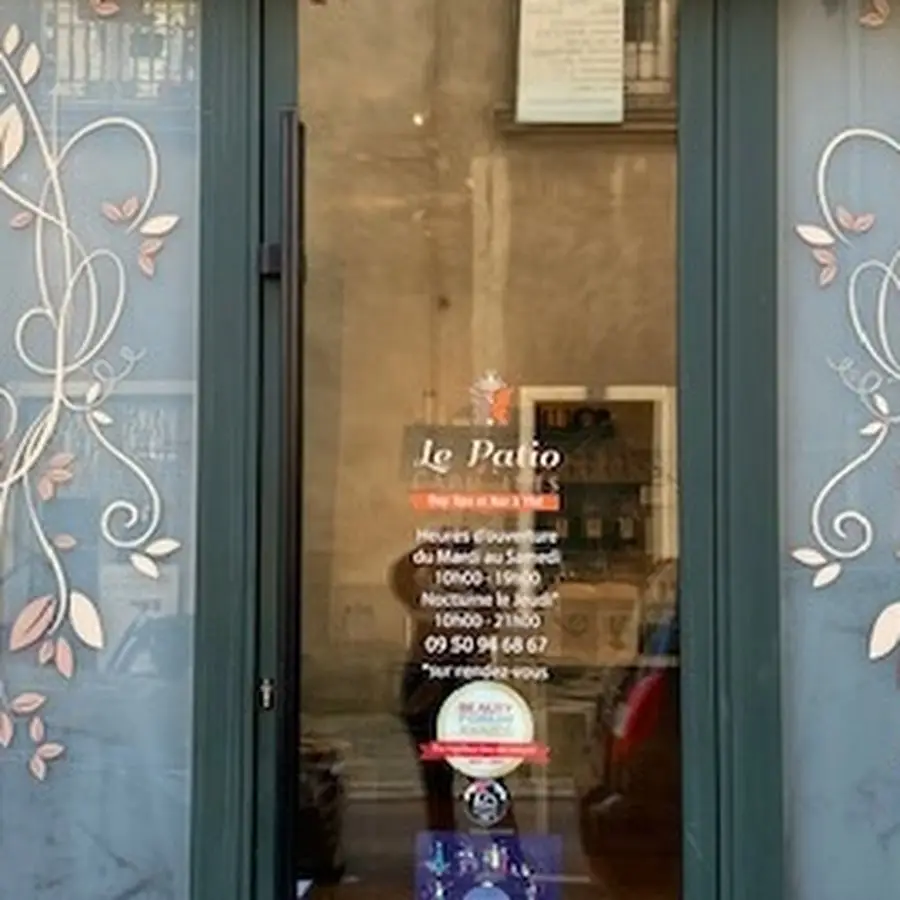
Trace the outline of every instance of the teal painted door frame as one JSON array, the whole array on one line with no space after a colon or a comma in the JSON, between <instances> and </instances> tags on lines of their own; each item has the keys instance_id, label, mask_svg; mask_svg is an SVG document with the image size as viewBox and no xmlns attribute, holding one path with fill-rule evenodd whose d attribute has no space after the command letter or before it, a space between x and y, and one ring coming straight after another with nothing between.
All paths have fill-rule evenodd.
<instances>
[{"instance_id":1,"label":"teal painted door frame","mask_svg":"<svg viewBox=\"0 0 900 900\"><path fill-rule=\"evenodd\" d=\"M777 0L682 0L679 63L679 378L685 854L685 900L778 900L785 894L779 672L776 339L776 202ZM256 715L251 700L255 678L279 670L279 575L284 551L277 531L279 416L277 285L260 285L246 250L278 234L280 201L278 111L296 102L296 0L258 0L233 15L253 36L230 33L221 20L207 32L206 43L226 39L213 54L225 64L227 38L248 62L249 80L223 65L209 91L210 109L232 90L231 114L208 130L207 165L223 163L211 141L220 130L236 142L242 108L258 128L244 135L241 153L227 153L229 166L244 165L250 174L240 192L248 226L234 229L235 195L208 197L209 239L231 249L226 269L210 273L210 286L246 284L245 332L210 321L205 333L207 384L227 384L245 399L238 406L225 394L209 400L204 434L232 437L225 456L206 473L208 522L217 511L227 524L241 507L245 532L226 536L242 558L218 569L213 528L201 545L208 584L231 594L220 619L208 608L199 646L211 682L198 692L198 703L230 703L199 718L197 834L197 898L214 896L202 886L216 884L216 896L268 900L285 897L284 810L278 800L284 733L277 716ZM212 486L223 462L248 478L239 492L215 496ZM221 659L231 664L223 682Z\"/></svg>"}]
</instances>

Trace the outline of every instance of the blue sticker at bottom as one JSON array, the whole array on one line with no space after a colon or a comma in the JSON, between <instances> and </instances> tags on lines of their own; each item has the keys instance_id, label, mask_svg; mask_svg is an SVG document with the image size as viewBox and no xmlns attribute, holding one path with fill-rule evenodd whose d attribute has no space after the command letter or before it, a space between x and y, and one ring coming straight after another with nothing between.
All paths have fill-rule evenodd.
<instances>
[{"instance_id":1,"label":"blue sticker at bottom","mask_svg":"<svg viewBox=\"0 0 900 900\"><path fill-rule=\"evenodd\" d=\"M562 842L561 837L541 835L516 835L468 834L456 832L425 832L418 836L416 846L416 900L559 900L557 875L561 872Z\"/></svg>"}]
</instances>

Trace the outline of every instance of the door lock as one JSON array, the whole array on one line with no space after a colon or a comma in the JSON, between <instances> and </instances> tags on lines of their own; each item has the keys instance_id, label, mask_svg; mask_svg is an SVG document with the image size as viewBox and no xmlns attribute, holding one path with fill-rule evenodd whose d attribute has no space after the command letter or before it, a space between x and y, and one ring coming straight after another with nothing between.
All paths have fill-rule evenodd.
<instances>
[{"instance_id":1,"label":"door lock","mask_svg":"<svg viewBox=\"0 0 900 900\"><path fill-rule=\"evenodd\" d=\"M270 678L264 678L260 681L258 690L259 696L259 701L260 705L263 710L270 710L274 708L275 702L275 686L274 681Z\"/></svg>"}]
</instances>

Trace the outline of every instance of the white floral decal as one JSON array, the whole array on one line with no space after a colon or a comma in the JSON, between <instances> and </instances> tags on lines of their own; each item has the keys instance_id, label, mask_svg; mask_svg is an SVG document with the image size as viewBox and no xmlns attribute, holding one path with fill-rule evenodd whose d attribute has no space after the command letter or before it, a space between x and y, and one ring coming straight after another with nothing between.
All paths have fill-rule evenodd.
<instances>
[{"instance_id":1,"label":"white floral decal","mask_svg":"<svg viewBox=\"0 0 900 900\"><path fill-rule=\"evenodd\" d=\"M178 215L154 210L159 183L159 162L155 144L146 130L131 119L114 116L91 120L59 146L55 123L44 124L27 90L39 77L42 59L38 45L25 41L21 28L12 24L0 41L0 193L16 206L9 227L29 235L33 249L21 258L34 258L35 304L14 322L12 348L24 366L47 384L49 400L30 421L23 421L22 405L8 386L0 384L0 532L6 533L15 496L20 497L29 526L53 576L53 592L28 600L18 612L7 635L9 652L35 652L37 665L52 666L63 680L76 675L78 647L97 652L105 647L103 616L96 602L70 578L64 555L77 544L69 534L47 534L43 509L78 476L78 460L58 446L59 425L63 416L79 416L97 444L133 475L146 495L141 508L133 500L119 499L108 504L100 516L99 529L105 543L127 555L135 571L149 578L160 577L159 562L179 550L179 541L159 533L162 519L162 499L149 474L106 435L113 419L104 406L122 380L128 376L143 354L121 351L124 364L118 372L102 356L116 330L128 301L129 263L107 248L89 248L72 229L61 172L74 148L107 129L124 129L136 139L146 159L146 182L137 194L116 203L108 201L97 213L135 237L134 268L145 277L152 277L166 240L179 223ZM66 747L49 736L45 717L49 697L27 688L15 691L0 682L0 749L25 740L30 745L28 768L34 778L44 781L52 763L64 755ZM39 156L45 173L38 197L20 192L7 177L29 145ZM116 294L104 316L99 266L112 270ZM54 338L44 357L29 350L31 334L38 328ZM50 233L61 250L61 272L49 269L47 243ZM118 13L117 3L92 1L93 12L102 17ZM85 303L79 333L74 335L75 307Z\"/></svg>"},{"instance_id":2,"label":"white floral decal","mask_svg":"<svg viewBox=\"0 0 900 900\"><path fill-rule=\"evenodd\" d=\"M823 511L834 490L851 474L861 469L882 449L900 418L900 412L885 395L890 387L900 381L900 357L893 346L888 325L890 292L900 289L900 250L887 262L870 257L854 267L846 280L846 305L851 334L872 367L861 375L852 359L828 363L859 401L866 415L858 427L863 449L828 478L813 500L810 516L811 544L794 549L791 555L797 562L812 570L812 585L821 589L838 581L848 563L863 556L873 545L874 527L870 518L858 509L843 509L828 519ZM827 189L829 171L835 152L850 142L872 142L900 155L900 142L885 133L873 129L856 128L843 131L830 141L820 157L816 177L816 194L822 222L796 226L797 235L809 248L819 268L818 283L823 287L838 284L839 252L861 238L875 226L875 217L868 213L853 213L845 206L833 205ZM869 658L875 660L889 655L900 643L900 603L889 603L876 618L870 633ZM874 287L872 324L864 322L861 301L863 278Z\"/></svg>"}]
</instances>

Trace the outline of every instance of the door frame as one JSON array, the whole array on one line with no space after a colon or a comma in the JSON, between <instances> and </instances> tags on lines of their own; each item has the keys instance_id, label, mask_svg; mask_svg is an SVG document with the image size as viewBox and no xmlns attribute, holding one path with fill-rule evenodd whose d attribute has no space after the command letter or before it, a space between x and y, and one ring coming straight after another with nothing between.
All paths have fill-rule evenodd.
<instances>
[{"instance_id":1,"label":"door frame","mask_svg":"<svg viewBox=\"0 0 900 900\"><path fill-rule=\"evenodd\" d=\"M198 543L197 547L198 597L196 621L193 739L191 900L245 900L256 895L256 872L273 870L261 851L257 812L265 796L258 781L256 693L259 621L260 525L264 511L260 509L261 337L260 305L265 299L258 268L259 248L263 235L280 226L272 211L273 186L262 163L265 152L271 154L271 126L263 117L264 80L274 61L263 56L263 23L296 6L296 0L207 0L201 3L201 228L199 346ZM280 52L290 54L289 40Z\"/></svg>"},{"instance_id":2,"label":"door frame","mask_svg":"<svg viewBox=\"0 0 900 900\"><path fill-rule=\"evenodd\" d=\"M776 218L777 0L681 0L679 35L678 217L679 465L683 708L684 896L687 900L745 900L783 897L785 884L780 679L777 463ZM297 0L255 0L263 37L253 52L265 50L257 107L263 126L256 153L245 158L260 165L261 240L278 234L278 109L297 102ZM284 743L283 715L260 718L255 760L220 750L220 774L254 771L257 802L253 843L244 846L257 862L254 898L283 898L285 865L293 851L278 787L283 777L295 777L296 756ZM277 508L279 485L260 468L259 616L258 627L258 673L284 671L284 654L297 652L279 642L279 538L270 513ZM277 330L272 334L276 286L262 288L262 379L271 385L246 406L249 421L260 422L261 463L275 460L278 447ZM235 386L241 379L234 365L235 335L215 351ZM213 201L209 214L227 231L226 201ZM232 629L249 613L236 607ZM245 722L230 733L237 738L247 735ZM222 808L210 834L222 832ZM242 681L244 691L253 690L251 678ZM232 695L247 704L234 683ZM249 463L256 447L242 451ZM299 691L299 680L282 688ZM248 508L247 525L257 526Z\"/></svg>"}]
</instances>

